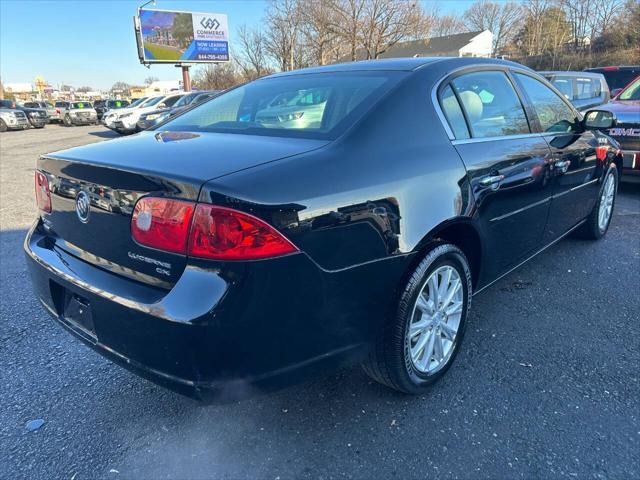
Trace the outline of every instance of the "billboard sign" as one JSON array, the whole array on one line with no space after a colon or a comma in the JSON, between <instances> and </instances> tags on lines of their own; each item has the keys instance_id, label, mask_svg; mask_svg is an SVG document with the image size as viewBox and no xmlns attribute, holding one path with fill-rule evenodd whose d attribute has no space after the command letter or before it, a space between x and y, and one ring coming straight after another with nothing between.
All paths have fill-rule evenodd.
<instances>
[{"instance_id":1,"label":"billboard sign","mask_svg":"<svg viewBox=\"0 0 640 480\"><path fill-rule=\"evenodd\" d=\"M135 22L136 30L136 36L143 63L184 63L229 62L229 52L228 23L226 14L185 12L160 10L142 9L139 12L139 22Z\"/></svg>"}]
</instances>

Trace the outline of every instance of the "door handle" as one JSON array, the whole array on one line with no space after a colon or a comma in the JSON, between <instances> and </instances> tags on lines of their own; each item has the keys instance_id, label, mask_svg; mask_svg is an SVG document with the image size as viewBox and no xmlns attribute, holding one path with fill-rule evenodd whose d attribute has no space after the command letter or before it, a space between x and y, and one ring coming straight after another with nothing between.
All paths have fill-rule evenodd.
<instances>
[{"instance_id":1,"label":"door handle","mask_svg":"<svg viewBox=\"0 0 640 480\"><path fill-rule=\"evenodd\" d=\"M482 177L479 182L480 185L484 187L493 186L497 187L496 183L497 184L505 178L504 175L491 175L483 177Z\"/></svg>"}]
</instances>

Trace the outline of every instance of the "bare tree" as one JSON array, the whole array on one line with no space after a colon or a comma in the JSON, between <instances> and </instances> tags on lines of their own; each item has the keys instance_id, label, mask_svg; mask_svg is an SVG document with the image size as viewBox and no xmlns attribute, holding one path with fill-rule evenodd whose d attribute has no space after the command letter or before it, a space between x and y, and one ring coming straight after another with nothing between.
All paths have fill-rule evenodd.
<instances>
[{"instance_id":1,"label":"bare tree","mask_svg":"<svg viewBox=\"0 0 640 480\"><path fill-rule=\"evenodd\" d=\"M336 0L331 4L335 12L335 21L333 26L334 30L339 36L345 44L350 60L355 61L357 58L357 51L360 46L361 34L365 18L365 0Z\"/></svg>"},{"instance_id":2,"label":"bare tree","mask_svg":"<svg viewBox=\"0 0 640 480\"><path fill-rule=\"evenodd\" d=\"M502 49L506 43L512 40L517 32L522 21L522 9L520 5L513 2L501 3L495 3L488 0L478 0L467 9L464 14L465 22L468 29L473 31L480 30L488 30L492 32L493 36L493 54Z\"/></svg>"},{"instance_id":3,"label":"bare tree","mask_svg":"<svg viewBox=\"0 0 640 480\"><path fill-rule=\"evenodd\" d=\"M158 77L152 76L148 76L144 81L145 85L150 85L154 82L158 81L159 79Z\"/></svg>"},{"instance_id":4,"label":"bare tree","mask_svg":"<svg viewBox=\"0 0 640 480\"><path fill-rule=\"evenodd\" d=\"M300 38L301 17L299 5L296 0L271 0L269 3L265 20L266 25L265 42L265 47L266 51L278 65L282 71L286 71L298 68L303 65L301 52L299 48Z\"/></svg>"},{"instance_id":5,"label":"bare tree","mask_svg":"<svg viewBox=\"0 0 640 480\"><path fill-rule=\"evenodd\" d=\"M232 63L222 63L220 64L208 64L196 72L193 79L194 86L201 90L223 90L231 87L241 82Z\"/></svg>"},{"instance_id":6,"label":"bare tree","mask_svg":"<svg viewBox=\"0 0 640 480\"><path fill-rule=\"evenodd\" d=\"M364 12L364 21L362 22L361 43L367 59L374 59L399 42L416 38L421 36L426 28L425 22L427 18L419 4L407 1L385 0L370 0L365 3Z\"/></svg>"},{"instance_id":7,"label":"bare tree","mask_svg":"<svg viewBox=\"0 0 640 480\"><path fill-rule=\"evenodd\" d=\"M237 37L240 48L239 54L233 57L241 71L245 80L252 80L268 73L266 44L264 35L261 30L248 28L243 24L238 30Z\"/></svg>"},{"instance_id":8,"label":"bare tree","mask_svg":"<svg viewBox=\"0 0 640 480\"><path fill-rule=\"evenodd\" d=\"M304 42L304 49L306 50L308 63L315 65L324 65L332 61L338 60L343 52L341 40L336 28L337 20L337 14L335 6L335 1L331 0L324 2L313 0L299 0L301 16L301 30Z\"/></svg>"},{"instance_id":9,"label":"bare tree","mask_svg":"<svg viewBox=\"0 0 640 480\"><path fill-rule=\"evenodd\" d=\"M436 15L434 19L432 30L432 36L438 37L441 36L446 36L466 32L468 29L463 21L458 15Z\"/></svg>"}]
</instances>

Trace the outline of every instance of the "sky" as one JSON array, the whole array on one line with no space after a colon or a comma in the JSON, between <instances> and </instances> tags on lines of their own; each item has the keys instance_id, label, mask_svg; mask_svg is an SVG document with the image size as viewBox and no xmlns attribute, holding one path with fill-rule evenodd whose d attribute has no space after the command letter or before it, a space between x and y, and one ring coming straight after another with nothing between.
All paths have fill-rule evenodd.
<instances>
[{"instance_id":1,"label":"sky","mask_svg":"<svg viewBox=\"0 0 640 480\"><path fill-rule=\"evenodd\" d=\"M181 80L181 70L172 65L152 65L149 69L138 62L132 19L143 0L0 0L0 73L3 83L33 83L36 76L41 75L51 85L57 87L63 83L77 87L89 86L95 89L109 89L117 80L140 86L149 75L163 80ZM259 26L268 4L267 0L156 0L156 5L148 8L202 12L227 13L229 21L231 48L234 44L234 32L243 24L252 27ZM442 13L463 12L473 0L440 0L436 2L426 0L422 2L427 8L435 2Z\"/></svg>"}]
</instances>

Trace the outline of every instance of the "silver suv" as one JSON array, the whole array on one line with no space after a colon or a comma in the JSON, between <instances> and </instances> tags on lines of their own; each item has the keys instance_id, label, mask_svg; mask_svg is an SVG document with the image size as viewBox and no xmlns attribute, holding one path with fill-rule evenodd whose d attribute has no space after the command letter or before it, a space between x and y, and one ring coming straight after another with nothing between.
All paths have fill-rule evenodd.
<instances>
[{"instance_id":1,"label":"silver suv","mask_svg":"<svg viewBox=\"0 0 640 480\"><path fill-rule=\"evenodd\" d=\"M90 101L73 101L68 103L67 107L61 112L63 120L64 126L84 125L95 124L98 122L97 113Z\"/></svg>"},{"instance_id":2,"label":"silver suv","mask_svg":"<svg viewBox=\"0 0 640 480\"><path fill-rule=\"evenodd\" d=\"M29 122L24 112L19 110L4 108L0 108L0 132L5 132L8 130L20 130L29 128Z\"/></svg>"}]
</instances>

